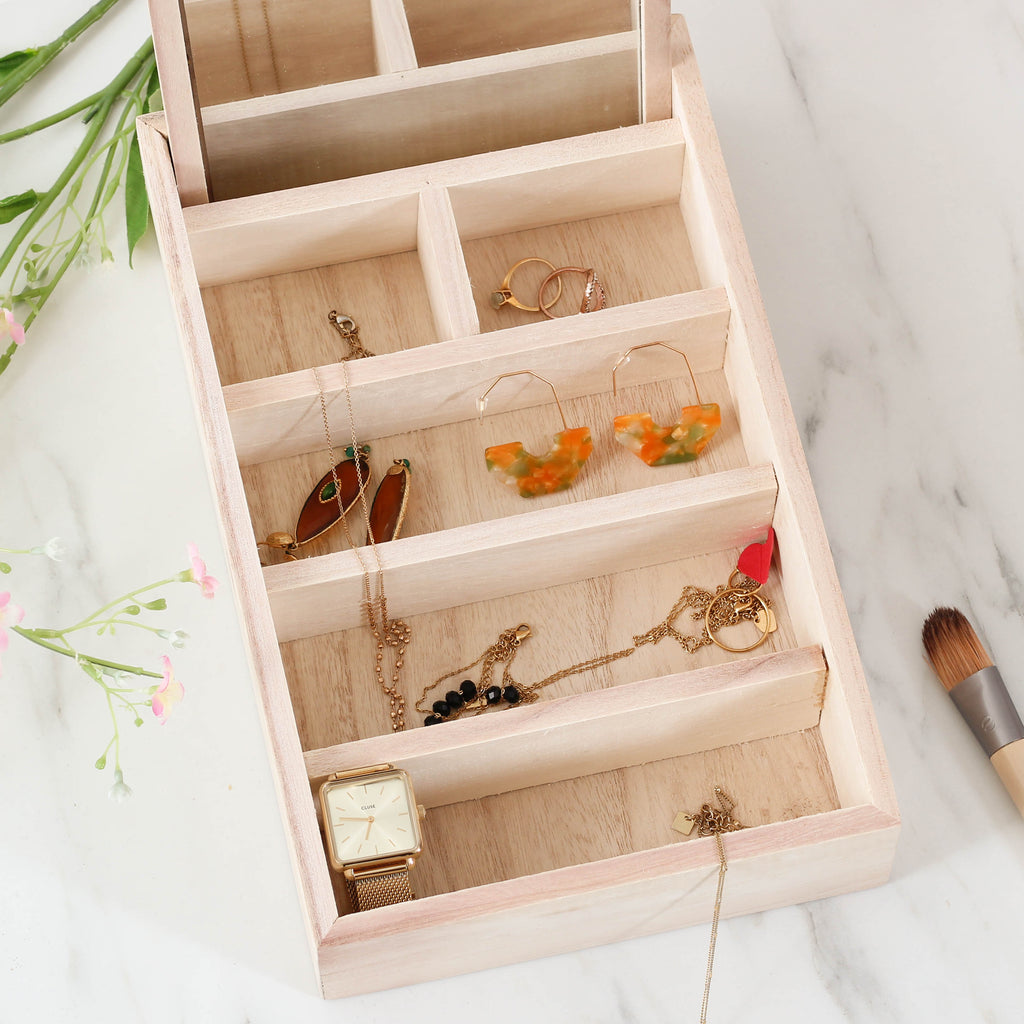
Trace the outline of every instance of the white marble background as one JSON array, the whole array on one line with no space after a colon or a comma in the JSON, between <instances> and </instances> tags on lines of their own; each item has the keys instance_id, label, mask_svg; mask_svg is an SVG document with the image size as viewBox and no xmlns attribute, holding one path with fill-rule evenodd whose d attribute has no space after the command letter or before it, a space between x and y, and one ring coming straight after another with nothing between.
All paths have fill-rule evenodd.
<instances>
[{"instance_id":1,"label":"white marble background","mask_svg":"<svg viewBox=\"0 0 1024 1024\"><path fill-rule=\"evenodd\" d=\"M710 1021L1019 1022L1024 1014L1024 824L922 659L918 631L932 605L956 602L976 620L1024 709L1024 539L1020 448L1024 422L1024 0L922 0L810 3L791 0L675 1L688 17L874 698L905 822L892 882L883 888L722 924ZM79 671L14 638L0 685L0 1022L394 1022L398 1020L597 1023L697 1021L707 939L704 927L328 1005L318 999L230 594L208 604L182 586L169 617L195 639L175 660L189 694L166 729L152 724L126 738L125 769L136 798L120 807L105 799L110 779L89 767L106 741L105 711ZM63 565L23 560L6 580L34 624L65 622L116 593L185 566L184 543L196 539L216 575L223 559L158 253L150 237L130 273L119 241L116 266L70 276L0 385L0 544L36 543L59 533L72 549ZM124 0L96 43L71 56L40 97L0 111L0 125L23 123L101 83L148 32L144 1ZM85 0L0 1L0 52L50 39L85 6ZM55 164L47 145L21 143L0 149L0 195L46 184Z\"/></svg>"}]
</instances>

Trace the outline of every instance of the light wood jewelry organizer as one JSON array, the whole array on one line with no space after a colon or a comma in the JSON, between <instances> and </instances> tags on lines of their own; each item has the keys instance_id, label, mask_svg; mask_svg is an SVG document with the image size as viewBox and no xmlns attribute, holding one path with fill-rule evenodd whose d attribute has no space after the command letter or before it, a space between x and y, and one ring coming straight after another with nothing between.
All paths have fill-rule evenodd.
<instances>
[{"instance_id":1,"label":"light wood jewelry organizer","mask_svg":"<svg viewBox=\"0 0 1024 1024\"><path fill-rule=\"evenodd\" d=\"M712 914L718 857L713 839L684 840L669 827L678 809L699 807L718 783L733 796L747 829L729 836L725 917L880 884L890 871L900 821L867 690L745 242L685 26L672 26L671 116L630 126L252 195L230 166L183 143L172 166L164 115L141 119L140 140L153 210L192 380L226 547L323 994L329 997L391 987L703 922ZM414 633L403 675L411 728L394 735L372 671L373 641L361 618L361 570L336 529L301 561L261 568L254 540L290 526L310 487L328 468L313 366L319 367L337 440L348 435L338 337L325 318L331 308L353 316L375 357L348 364L359 440L371 444L375 480L394 457L411 460L413 492L402 538L381 547L391 612L408 620ZM535 630L516 661L516 675L530 682L570 663L621 647L663 618L683 586L724 584L742 547L761 538L771 522L779 539L769 594L780 626L763 647L739 657L712 647L690 657L669 641L550 688L537 704L422 729L411 705L427 681L476 657L503 629L525 621ZM333 771L385 762L407 769L427 810L424 853L413 874L417 901L350 914L342 883L328 868L314 797L320 782ZM596 451L570 490L528 502L487 476L484 446L517 439L540 451L561 426L548 391L524 378L496 391L481 427L475 399L495 375L526 367L557 382L569 424L591 426ZM610 367L628 347L660 339L686 351L705 400L721 403L723 428L696 462L652 470L613 441L614 413L647 409L662 419L690 399L685 364L657 348L637 355L620 374L621 396L612 401ZM609 293L608 309L551 321L487 302L510 264L533 253L559 264L595 266ZM169 120L189 117L168 62L173 9L153 0ZM259 121L237 103L300 107L299 93L256 100L218 97L259 137ZM331 86L358 109L377 78ZM219 173L237 198L205 203L204 189ZM401 5L372 4L384 24Z\"/></svg>"}]
</instances>

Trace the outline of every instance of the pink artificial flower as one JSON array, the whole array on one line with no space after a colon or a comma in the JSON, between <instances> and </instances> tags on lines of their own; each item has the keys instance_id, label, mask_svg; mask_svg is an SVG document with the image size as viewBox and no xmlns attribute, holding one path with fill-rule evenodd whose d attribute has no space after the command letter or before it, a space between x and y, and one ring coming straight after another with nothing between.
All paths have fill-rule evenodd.
<instances>
[{"instance_id":1,"label":"pink artificial flower","mask_svg":"<svg viewBox=\"0 0 1024 1024\"><path fill-rule=\"evenodd\" d=\"M16 625L22 621L24 614L24 610L10 601L11 596L9 592L1 592L0 597L0 653L6 652L9 643L9 639L5 624ZM0 674L2 674L2 668L0 668Z\"/></svg>"},{"instance_id":2,"label":"pink artificial flower","mask_svg":"<svg viewBox=\"0 0 1024 1024\"><path fill-rule=\"evenodd\" d=\"M163 663L163 681L152 695L151 704L155 716L164 724L174 707L183 699L184 691L183 684L175 678L174 671L169 658L165 654L161 659Z\"/></svg>"},{"instance_id":3,"label":"pink artificial flower","mask_svg":"<svg viewBox=\"0 0 1024 1024\"><path fill-rule=\"evenodd\" d=\"M199 585L204 597L212 599L220 584L217 579L207 574L205 562L200 558L197 544L189 543L187 548L191 564L191 579Z\"/></svg>"},{"instance_id":4,"label":"pink artificial flower","mask_svg":"<svg viewBox=\"0 0 1024 1024\"><path fill-rule=\"evenodd\" d=\"M25 331L23 326L17 322L12 312L6 308L0 307L0 314L2 314L3 322L0 322L0 340L5 335L9 335L15 344L19 345L23 344L25 337Z\"/></svg>"}]
</instances>

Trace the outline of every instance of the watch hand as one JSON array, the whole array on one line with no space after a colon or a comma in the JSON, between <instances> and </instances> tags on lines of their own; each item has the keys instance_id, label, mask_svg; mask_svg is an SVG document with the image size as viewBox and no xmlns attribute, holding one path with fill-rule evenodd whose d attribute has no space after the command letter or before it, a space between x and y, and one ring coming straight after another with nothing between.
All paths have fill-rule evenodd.
<instances>
[{"instance_id":1,"label":"watch hand","mask_svg":"<svg viewBox=\"0 0 1024 1024\"><path fill-rule=\"evenodd\" d=\"M368 821L372 822L374 818L358 817L340 817L335 820L339 822L344 821Z\"/></svg>"},{"instance_id":2,"label":"watch hand","mask_svg":"<svg viewBox=\"0 0 1024 1024\"><path fill-rule=\"evenodd\" d=\"M367 819L368 823L367 833L365 838L368 840L372 826L375 818L371 816Z\"/></svg>"}]
</instances>

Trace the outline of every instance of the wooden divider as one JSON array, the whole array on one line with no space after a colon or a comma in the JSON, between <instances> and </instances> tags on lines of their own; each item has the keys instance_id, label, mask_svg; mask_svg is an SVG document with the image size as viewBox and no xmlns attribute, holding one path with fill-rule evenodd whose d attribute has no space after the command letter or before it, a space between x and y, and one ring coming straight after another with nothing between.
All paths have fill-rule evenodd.
<instances>
[{"instance_id":1,"label":"wooden divider","mask_svg":"<svg viewBox=\"0 0 1024 1024\"><path fill-rule=\"evenodd\" d=\"M399 763L416 778L417 797L427 807L478 799L506 791L531 787L810 728L818 723L827 670L819 648L802 648L542 702L507 714L497 713L445 724L443 728L413 729L306 752L305 761L314 788L331 773L370 763Z\"/></svg>"},{"instance_id":2,"label":"wooden divider","mask_svg":"<svg viewBox=\"0 0 1024 1024\"><path fill-rule=\"evenodd\" d=\"M397 539L389 543L384 557L389 588L400 595L403 616L525 592L727 548L740 548L762 533L771 519L777 491L772 468L763 466L650 487L623 502L618 496L520 514L505 520L452 529L440 534ZM283 642L359 625L363 621L362 596L363 571L355 552L347 551L264 568L278 641Z\"/></svg>"},{"instance_id":3,"label":"wooden divider","mask_svg":"<svg viewBox=\"0 0 1024 1024\"><path fill-rule=\"evenodd\" d=\"M477 417L476 399L482 384L502 372L527 366L542 375L557 374L563 399L611 391L611 366L629 346L659 339L684 348L697 375L722 367L729 311L721 289L662 298L554 323L538 323L440 345L431 345L349 364L347 370L353 413L367 440ZM242 466L322 449L325 445L316 384L311 371L305 370L223 388L237 454ZM322 366L319 372L331 417L343 423L347 415L344 378L340 365ZM622 384L646 383L679 377L682 361L652 359L632 365ZM512 389L496 393L488 408L492 413L550 403L550 391Z\"/></svg>"},{"instance_id":4,"label":"wooden divider","mask_svg":"<svg viewBox=\"0 0 1024 1024\"><path fill-rule=\"evenodd\" d=\"M373 25L374 46L377 75L383 75L414 70L418 65L403 0L370 0Z\"/></svg>"},{"instance_id":5,"label":"wooden divider","mask_svg":"<svg viewBox=\"0 0 1024 1024\"><path fill-rule=\"evenodd\" d=\"M636 38L631 32L469 60L453 64L319 86L202 108L210 171L219 199L228 199L470 155L634 124L638 121Z\"/></svg>"},{"instance_id":6,"label":"wooden divider","mask_svg":"<svg viewBox=\"0 0 1024 1024\"><path fill-rule=\"evenodd\" d=\"M446 340L468 337L479 333L480 327L476 311L469 277L448 190L440 187L428 187L421 191L417 235L417 247L439 339Z\"/></svg>"},{"instance_id":7,"label":"wooden divider","mask_svg":"<svg viewBox=\"0 0 1024 1024\"><path fill-rule=\"evenodd\" d=\"M517 152L514 161L500 153L486 153L423 167L402 168L357 179L332 182L190 208L184 211L195 269L202 288L299 270L415 246L415 206L407 206L425 187L448 187L461 236L465 239L678 201L684 149L678 122L673 120L532 145Z\"/></svg>"}]
</instances>

